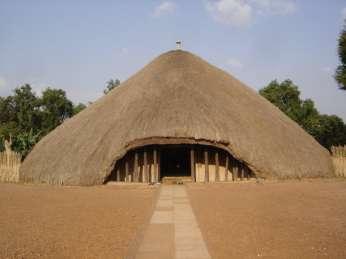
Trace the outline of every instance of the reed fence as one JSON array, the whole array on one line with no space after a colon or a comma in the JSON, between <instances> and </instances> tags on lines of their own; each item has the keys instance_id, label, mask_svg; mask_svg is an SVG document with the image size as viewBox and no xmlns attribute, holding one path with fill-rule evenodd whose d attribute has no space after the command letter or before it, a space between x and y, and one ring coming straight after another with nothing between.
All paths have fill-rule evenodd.
<instances>
[{"instance_id":1,"label":"reed fence","mask_svg":"<svg viewBox=\"0 0 346 259\"><path fill-rule=\"evenodd\" d=\"M5 150L4 152L0 152L0 182L18 182L19 180L19 170L21 162L21 155L11 150L10 145L11 147L11 143L6 141L5 144Z\"/></svg>"},{"instance_id":2,"label":"reed fence","mask_svg":"<svg viewBox=\"0 0 346 259\"><path fill-rule=\"evenodd\" d=\"M346 145L342 146L334 146L331 148L333 164L334 165L334 169L336 176L342 177L346 177Z\"/></svg>"}]
</instances>

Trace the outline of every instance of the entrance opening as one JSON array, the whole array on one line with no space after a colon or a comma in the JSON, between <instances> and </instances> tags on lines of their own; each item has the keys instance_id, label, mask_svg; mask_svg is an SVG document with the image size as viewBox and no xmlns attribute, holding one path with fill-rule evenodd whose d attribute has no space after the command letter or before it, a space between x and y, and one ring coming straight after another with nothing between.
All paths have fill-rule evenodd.
<instances>
[{"instance_id":1,"label":"entrance opening","mask_svg":"<svg viewBox=\"0 0 346 259\"><path fill-rule=\"evenodd\" d=\"M167 181L174 180L188 181L199 182L222 182L242 180L248 179L256 177L249 167L243 162L238 160L226 151L216 147L196 144L158 144L143 146L130 150L120 159L116 161L112 171L105 181L105 183L110 181L125 182L131 182L154 183L167 180Z\"/></svg>"},{"instance_id":2,"label":"entrance opening","mask_svg":"<svg viewBox=\"0 0 346 259\"><path fill-rule=\"evenodd\" d=\"M165 146L161 150L161 178L167 176L174 176L172 177L181 176L191 176L190 162L190 158L189 151L188 147L181 146L177 145L168 145L170 146Z\"/></svg>"}]
</instances>

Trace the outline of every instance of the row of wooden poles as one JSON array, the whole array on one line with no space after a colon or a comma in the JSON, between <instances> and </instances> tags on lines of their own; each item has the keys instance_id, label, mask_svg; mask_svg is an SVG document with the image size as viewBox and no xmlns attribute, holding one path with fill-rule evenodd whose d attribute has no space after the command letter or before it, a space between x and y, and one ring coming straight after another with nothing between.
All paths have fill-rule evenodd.
<instances>
[{"instance_id":1,"label":"row of wooden poles","mask_svg":"<svg viewBox=\"0 0 346 259\"><path fill-rule=\"evenodd\" d=\"M241 163L233 157L228 155L228 153L226 153L224 172L225 177L224 181L229 181L228 176L228 171L231 167L232 177L232 181L236 181L239 177L239 180L250 179L251 175L251 171L248 167ZM209 153L208 149L203 149L204 161L204 165L205 171L204 182L209 182L210 179L209 174ZM213 152L214 156L215 166L215 180L216 182L220 181L220 166L219 151ZM193 181L196 181L196 174L195 151L194 149L190 149L191 174Z\"/></svg>"},{"instance_id":2,"label":"row of wooden poles","mask_svg":"<svg viewBox=\"0 0 346 259\"><path fill-rule=\"evenodd\" d=\"M146 150L143 151L143 171L142 180L144 183L144 179L148 182L158 182L160 178L158 164L158 153L156 149L152 149L153 155L154 179L151 179L148 168L148 151ZM133 178L131 178L131 181L135 182L139 182L140 178L140 173L138 169L139 161L139 153L138 151L134 153L134 166L133 164L134 171ZM122 159L124 159L125 167L125 181L129 181L129 161L128 156L126 156ZM116 181L120 181L120 168L119 165L116 171Z\"/></svg>"},{"instance_id":3,"label":"row of wooden poles","mask_svg":"<svg viewBox=\"0 0 346 259\"><path fill-rule=\"evenodd\" d=\"M156 148L148 149L149 150L144 149L143 151L134 151L133 167L134 171L133 173L133 177L130 178L129 163L128 154L122 159L124 163L125 173L124 182L140 182L140 178L141 178L142 182L159 182L161 173L160 168L158 161L160 154ZM228 176L228 170L231 169L232 175L232 181L236 181L238 179L242 180L250 178L252 174L250 169L245 165L226 153L224 172L225 177L223 181L229 181ZM194 148L190 148L190 163L191 175L192 181L196 182L196 153ZM210 179L209 174L209 157L210 153L207 148L203 150L204 157L204 161L205 173L204 182L209 182ZM219 151L214 151L213 154L214 154L215 168L215 181L220 181L220 166ZM148 154L150 151L152 152L153 162L153 166L154 172L152 176L150 172L149 173ZM143 165L142 178L140 176L139 165L139 156L142 152L143 156ZM119 163L116 169L116 181L121 181L120 168Z\"/></svg>"}]
</instances>

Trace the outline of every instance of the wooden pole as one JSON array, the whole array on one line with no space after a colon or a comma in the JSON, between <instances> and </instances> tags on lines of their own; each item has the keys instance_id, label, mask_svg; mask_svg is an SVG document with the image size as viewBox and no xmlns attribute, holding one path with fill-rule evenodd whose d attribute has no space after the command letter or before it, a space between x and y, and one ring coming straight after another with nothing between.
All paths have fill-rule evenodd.
<instances>
[{"instance_id":1,"label":"wooden pole","mask_svg":"<svg viewBox=\"0 0 346 259\"><path fill-rule=\"evenodd\" d=\"M205 182L209 182L209 165L208 150L206 149L204 150L204 154L205 170Z\"/></svg>"},{"instance_id":2,"label":"wooden pole","mask_svg":"<svg viewBox=\"0 0 346 259\"><path fill-rule=\"evenodd\" d=\"M219 181L220 180L219 171L219 153L220 152L216 151L215 156L215 181Z\"/></svg>"},{"instance_id":3,"label":"wooden pole","mask_svg":"<svg viewBox=\"0 0 346 259\"><path fill-rule=\"evenodd\" d=\"M135 152L134 161L134 181L137 182L139 181L139 177L138 166L138 154L139 153Z\"/></svg>"},{"instance_id":4,"label":"wooden pole","mask_svg":"<svg viewBox=\"0 0 346 259\"><path fill-rule=\"evenodd\" d=\"M225 169L225 181L228 181L228 173L229 161L229 157L227 153L226 154Z\"/></svg>"},{"instance_id":5,"label":"wooden pole","mask_svg":"<svg viewBox=\"0 0 346 259\"><path fill-rule=\"evenodd\" d=\"M148 172L147 163L147 151L145 150L143 154L143 177L144 175L143 180L144 183L144 179L145 177L145 181L148 182L149 182Z\"/></svg>"},{"instance_id":6,"label":"wooden pole","mask_svg":"<svg viewBox=\"0 0 346 259\"><path fill-rule=\"evenodd\" d=\"M116 181L119 182L120 182L120 165L119 165L116 171Z\"/></svg>"},{"instance_id":7,"label":"wooden pole","mask_svg":"<svg viewBox=\"0 0 346 259\"><path fill-rule=\"evenodd\" d=\"M158 183L161 179L161 153L159 149L158 152Z\"/></svg>"},{"instance_id":8,"label":"wooden pole","mask_svg":"<svg viewBox=\"0 0 346 259\"><path fill-rule=\"evenodd\" d=\"M246 170L246 174L247 180L250 180L250 169L247 167L245 167Z\"/></svg>"},{"instance_id":9,"label":"wooden pole","mask_svg":"<svg viewBox=\"0 0 346 259\"><path fill-rule=\"evenodd\" d=\"M194 150L192 147L190 150L190 155L191 171L191 177L193 182L197 181L196 180L195 175L195 157Z\"/></svg>"},{"instance_id":10,"label":"wooden pole","mask_svg":"<svg viewBox=\"0 0 346 259\"><path fill-rule=\"evenodd\" d=\"M238 177L238 169L237 162L233 157L232 159L232 177L233 179L231 180L236 181Z\"/></svg>"},{"instance_id":11,"label":"wooden pole","mask_svg":"<svg viewBox=\"0 0 346 259\"><path fill-rule=\"evenodd\" d=\"M157 166L157 151L155 148L153 151L153 155L154 171L154 177L153 181L156 182L158 182L158 175L157 171L158 173Z\"/></svg>"},{"instance_id":12,"label":"wooden pole","mask_svg":"<svg viewBox=\"0 0 346 259\"><path fill-rule=\"evenodd\" d=\"M242 163L240 163L240 178L242 182L244 179L245 168L244 167Z\"/></svg>"},{"instance_id":13,"label":"wooden pole","mask_svg":"<svg viewBox=\"0 0 346 259\"><path fill-rule=\"evenodd\" d=\"M129 167L128 164L129 166L128 161L128 157L125 157L125 182L128 182L129 180Z\"/></svg>"}]
</instances>

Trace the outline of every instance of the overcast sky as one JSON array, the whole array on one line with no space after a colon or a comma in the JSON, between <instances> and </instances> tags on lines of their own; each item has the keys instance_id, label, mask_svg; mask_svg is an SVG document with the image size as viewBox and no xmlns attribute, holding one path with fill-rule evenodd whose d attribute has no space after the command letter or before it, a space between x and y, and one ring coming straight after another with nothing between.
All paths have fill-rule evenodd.
<instances>
[{"instance_id":1,"label":"overcast sky","mask_svg":"<svg viewBox=\"0 0 346 259\"><path fill-rule=\"evenodd\" d=\"M190 51L232 74L245 83L255 89L259 89L274 79L282 80L289 78L300 87L303 98L311 98L322 113L340 115L346 122L346 91L339 91L333 75L338 64L337 49L337 39L346 16L346 0L222 0L166 1L66 0L55 1L51 0L0 0L0 96L6 96L16 87L25 83L30 83L38 94L47 86L64 89L74 102L85 102L92 101L101 96L106 81L113 77L125 80L158 55L175 47L175 40L183 41L183 49Z\"/></svg>"}]
</instances>

